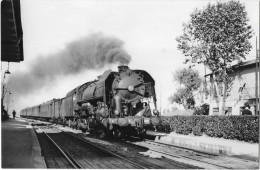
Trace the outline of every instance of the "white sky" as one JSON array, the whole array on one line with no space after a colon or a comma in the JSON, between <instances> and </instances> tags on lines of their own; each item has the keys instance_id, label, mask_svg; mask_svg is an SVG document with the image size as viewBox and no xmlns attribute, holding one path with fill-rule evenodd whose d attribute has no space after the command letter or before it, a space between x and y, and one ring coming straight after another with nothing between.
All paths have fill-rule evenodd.
<instances>
[{"instance_id":1,"label":"white sky","mask_svg":"<svg viewBox=\"0 0 260 170\"><path fill-rule=\"evenodd\" d=\"M197 8L201 9L207 5L209 1L190 1L186 0L182 1L167 0L161 1L141 0L127 0L123 1L115 0L99 1L77 0L21 0L21 10L22 24L24 35L24 61L20 63L10 63L10 70L14 75L16 71L26 70L32 60L40 55L45 56L62 50L67 43L95 32L101 32L107 35L112 35L124 41L125 43L125 50L131 55L132 60L128 67L135 69L143 69L150 73L154 78L156 82L156 90L158 101L158 105L164 108L168 107L168 97L174 92L177 87L173 82L172 74L176 69L187 66L183 64L184 56L177 49L176 37L182 34L182 23L187 22L190 14ZM83 83L94 79L99 75L103 73L106 69L111 68L116 72L117 66L108 67L98 71L89 71L73 77L65 77L58 82L53 82L53 87L47 87L41 90L36 94L25 96L23 100L15 101L10 106L18 110L23 108L44 102L53 98L64 97L68 91ZM255 55L255 36L259 37L259 1L240 1L245 3L250 23L254 29L255 35L251 40L253 47L248 59L253 59ZM6 63L2 63L2 75L6 68ZM198 67L201 72L203 76L203 66ZM8 78L12 78L11 74ZM217 1L210 1L213 3Z\"/></svg>"}]
</instances>

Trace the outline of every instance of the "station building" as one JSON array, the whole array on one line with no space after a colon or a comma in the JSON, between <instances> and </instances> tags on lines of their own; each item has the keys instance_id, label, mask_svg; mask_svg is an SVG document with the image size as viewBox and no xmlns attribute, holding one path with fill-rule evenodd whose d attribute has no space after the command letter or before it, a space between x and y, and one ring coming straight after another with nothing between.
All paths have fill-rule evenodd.
<instances>
[{"instance_id":1,"label":"station building","mask_svg":"<svg viewBox=\"0 0 260 170\"><path fill-rule=\"evenodd\" d=\"M228 74L232 81L227 86L227 94L225 106L225 115L241 115L243 107L246 102L250 104L250 109L253 115L259 115L259 110L256 114L257 101L256 100L256 92L259 94L259 69L256 65L256 60L252 60L244 62L232 66L233 71L229 71ZM207 101L209 105L209 115L219 115L219 109L220 104L219 103L215 85L214 84L213 73L205 75L209 81L208 85L210 90L209 91L209 95ZM256 72L257 74L258 80L256 80Z\"/></svg>"}]
</instances>

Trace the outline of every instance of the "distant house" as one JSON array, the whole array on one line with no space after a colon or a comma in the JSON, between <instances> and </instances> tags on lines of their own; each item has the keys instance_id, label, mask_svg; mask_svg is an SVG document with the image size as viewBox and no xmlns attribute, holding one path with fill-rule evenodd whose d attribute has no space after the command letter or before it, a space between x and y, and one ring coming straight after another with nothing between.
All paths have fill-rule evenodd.
<instances>
[{"instance_id":1,"label":"distant house","mask_svg":"<svg viewBox=\"0 0 260 170\"><path fill-rule=\"evenodd\" d=\"M245 102L248 102L251 108L249 109L252 111L253 115L259 115L259 111L257 114L256 111L256 89L257 87L259 90L258 84L256 88L256 80L255 74L256 72L256 60L253 60L245 62L235 65L233 65L232 68L233 71L227 73L232 80L232 83L228 84L227 93L227 95L225 107L225 114L228 115L241 115L243 106ZM214 85L213 75L212 73L205 76L210 78L210 86L209 107L210 105L209 111L209 115L218 115L219 113L219 104L215 86ZM258 83L259 81L259 76L258 78ZM259 74L259 69L258 72Z\"/></svg>"}]
</instances>

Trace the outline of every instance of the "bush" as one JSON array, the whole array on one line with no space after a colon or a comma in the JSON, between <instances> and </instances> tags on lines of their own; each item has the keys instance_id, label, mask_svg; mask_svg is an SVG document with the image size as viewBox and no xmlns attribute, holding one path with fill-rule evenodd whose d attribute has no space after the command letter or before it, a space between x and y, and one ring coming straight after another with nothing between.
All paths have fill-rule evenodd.
<instances>
[{"instance_id":1,"label":"bush","mask_svg":"<svg viewBox=\"0 0 260 170\"><path fill-rule=\"evenodd\" d=\"M164 110L163 113L163 115L167 116L171 116L184 115L189 116L194 114L194 110L192 109L180 110L173 108L171 110L167 109L169 110Z\"/></svg>"},{"instance_id":2,"label":"bush","mask_svg":"<svg viewBox=\"0 0 260 170\"><path fill-rule=\"evenodd\" d=\"M195 115L193 116L162 116L162 124L164 132L174 132L185 135L192 134L197 136L201 136L204 133L209 136L214 137L221 137L227 139L236 139L242 141L259 143L259 116L199 116Z\"/></svg>"}]
</instances>

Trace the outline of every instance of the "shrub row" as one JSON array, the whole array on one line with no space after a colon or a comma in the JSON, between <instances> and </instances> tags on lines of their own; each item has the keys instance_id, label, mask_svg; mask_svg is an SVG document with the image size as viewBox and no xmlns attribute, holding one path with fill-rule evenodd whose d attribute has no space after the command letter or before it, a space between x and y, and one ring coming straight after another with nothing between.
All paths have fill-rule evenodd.
<instances>
[{"instance_id":1,"label":"shrub row","mask_svg":"<svg viewBox=\"0 0 260 170\"><path fill-rule=\"evenodd\" d=\"M201 136L203 133L211 137L216 137L228 139L236 139L242 141L259 143L259 116L198 116L194 116L162 116L162 130L165 132L174 132L185 135L192 134L196 136Z\"/></svg>"}]
</instances>

